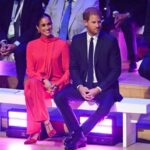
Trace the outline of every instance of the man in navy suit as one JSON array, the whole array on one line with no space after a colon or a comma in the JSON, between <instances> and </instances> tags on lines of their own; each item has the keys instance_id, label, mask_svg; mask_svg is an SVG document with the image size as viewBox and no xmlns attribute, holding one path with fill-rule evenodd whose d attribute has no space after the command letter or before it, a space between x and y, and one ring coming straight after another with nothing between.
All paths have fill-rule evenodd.
<instances>
[{"instance_id":1,"label":"man in navy suit","mask_svg":"<svg viewBox=\"0 0 150 150\"><path fill-rule=\"evenodd\" d=\"M144 57L139 69L139 74L143 77L149 80L150 80L150 0L148 0L147 10L146 19L145 23L144 34L143 34L148 46L148 51Z\"/></svg>"},{"instance_id":2,"label":"man in navy suit","mask_svg":"<svg viewBox=\"0 0 150 150\"><path fill-rule=\"evenodd\" d=\"M36 29L36 24L37 20L43 11L42 7L42 3L41 0L0 0L0 41L7 40L8 43L6 47L6 51L5 51L0 55L5 56L6 56L10 54L10 53L14 53L15 60L16 66L16 70L18 79L18 83L17 88L19 89L23 89L24 78L26 69L26 47L27 43L35 37ZM14 24L15 24L15 29L13 30L9 30L13 19L16 17L18 12L19 12L17 19ZM20 8L22 4L23 8Z\"/></svg>"},{"instance_id":3,"label":"man in navy suit","mask_svg":"<svg viewBox=\"0 0 150 150\"><path fill-rule=\"evenodd\" d=\"M118 44L116 39L108 34L100 31L101 27L101 19L99 10L94 7L89 7L84 11L83 16L84 24L88 31L74 36L71 44L70 59L70 71L72 83L62 90L56 94L54 98L57 106L60 110L67 126L69 131L70 135L64 142L66 150L73 150L82 147L86 146L86 136L96 124L99 121L103 120L104 118L109 112L111 108L115 101L121 101L122 97L119 92L118 79L121 72L121 61L119 49ZM99 105L96 111L80 126L78 121L72 109L69 104L69 100L80 101L94 102Z\"/></svg>"}]
</instances>

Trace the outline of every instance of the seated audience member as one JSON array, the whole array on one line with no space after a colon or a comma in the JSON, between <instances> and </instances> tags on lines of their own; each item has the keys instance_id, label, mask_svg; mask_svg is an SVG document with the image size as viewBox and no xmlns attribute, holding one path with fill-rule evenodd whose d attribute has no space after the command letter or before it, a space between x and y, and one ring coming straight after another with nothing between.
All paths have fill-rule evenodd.
<instances>
[{"instance_id":1,"label":"seated audience member","mask_svg":"<svg viewBox=\"0 0 150 150\"><path fill-rule=\"evenodd\" d=\"M143 25L144 25L146 9L146 0L105 0L105 2L107 5L106 18L104 22L104 30L110 31L112 29L121 29L124 35L125 40L128 52L129 66L128 72L133 72L137 70L137 63L136 65L137 57L137 42L136 38L137 34L137 29Z\"/></svg>"},{"instance_id":2,"label":"seated audience member","mask_svg":"<svg viewBox=\"0 0 150 150\"><path fill-rule=\"evenodd\" d=\"M84 10L89 7L99 7L99 0L61 0L50 0L45 11L45 13L50 15L52 19L53 23L53 28L52 32L54 36L59 37L63 39L71 41L73 36L82 32L86 30L85 29L82 19L82 15Z\"/></svg>"},{"instance_id":3,"label":"seated audience member","mask_svg":"<svg viewBox=\"0 0 150 150\"><path fill-rule=\"evenodd\" d=\"M38 17L42 14L43 10L42 7L41 0L1 0L0 3L0 41L7 41L7 44L3 47L1 47L1 57L9 56L12 52L14 55L16 66L16 70L18 81L17 88L19 89L23 89L24 85L24 81L26 66L26 46L28 42L34 38L36 32L35 23L36 22Z\"/></svg>"},{"instance_id":4,"label":"seated audience member","mask_svg":"<svg viewBox=\"0 0 150 150\"><path fill-rule=\"evenodd\" d=\"M143 77L149 80L150 80L150 0L148 0L147 10L146 19L144 31L144 36L148 46L148 51L144 57L139 69L139 74Z\"/></svg>"},{"instance_id":5,"label":"seated audience member","mask_svg":"<svg viewBox=\"0 0 150 150\"><path fill-rule=\"evenodd\" d=\"M66 138L64 142L65 146L65 150L74 150L78 148L86 146L86 135L91 131L98 121L102 121L109 112L111 108L115 101L121 101L122 97L119 92L118 79L120 75L121 71L121 62L120 53L117 41L115 38L107 33L101 31L101 19L99 10L94 7L89 7L84 11L83 16L84 24L87 30L88 31L74 36L71 43L70 52L70 73L72 81L72 84L70 84L63 89L54 96L55 103L61 112L70 134L70 136ZM77 118L68 102L70 101L81 101L94 102L98 104L97 110L80 126Z\"/></svg>"},{"instance_id":6,"label":"seated audience member","mask_svg":"<svg viewBox=\"0 0 150 150\"><path fill-rule=\"evenodd\" d=\"M45 102L47 98L51 98L67 84L69 83L69 51L68 44L64 41L60 39L55 37L51 34L52 28L52 22L50 16L45 14L40 17L37 25L37 29L41 36L39 38L28 43L27 48L27 79L25 83L25 96L27 112L27 134L29 134L29 138L23 144L29 144L36 143L38 138L41 131L41 122L45 125L46 130L49 137L53 136L57 132L53 128L49 120L50 120L48 111Z\"/></svg>"}]
</instances>

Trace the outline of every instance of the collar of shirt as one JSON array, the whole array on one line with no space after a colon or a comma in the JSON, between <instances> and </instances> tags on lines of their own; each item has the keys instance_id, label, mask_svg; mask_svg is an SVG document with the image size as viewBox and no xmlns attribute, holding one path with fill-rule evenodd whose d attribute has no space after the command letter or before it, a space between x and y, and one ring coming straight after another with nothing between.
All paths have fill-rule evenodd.
<instances>
[{"instance_id":1,"label":"collar of shirt","mask_svg":"<svg viewBox=\"0 0 150 150\"><path fill-rule=\"evenodd\" d=\"M87 33L87 40L89 44L90 42L90 40L93 36L93 41L96 41L97 43L98 35L94 35L94 36L89 35L89 33Z\"/></svg>"}]
</instances>

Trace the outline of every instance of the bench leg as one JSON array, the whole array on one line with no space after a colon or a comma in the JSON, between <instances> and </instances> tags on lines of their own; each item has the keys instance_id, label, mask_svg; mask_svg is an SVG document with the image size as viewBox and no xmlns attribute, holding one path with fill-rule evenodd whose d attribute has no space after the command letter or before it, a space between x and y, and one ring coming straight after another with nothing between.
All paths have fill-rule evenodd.
<instances>
[{"instance_id":1,"label":"bench leg","mask_svg":"<svg viewBox=\"0 0 150 150\"><path fill-rule=\"evenodd\" d=\"M136 123L131 123L132 115L127 113L123 113L123 147L128 147L130 145L135 143L136 141Z\"/></svg>"}]
</instances>

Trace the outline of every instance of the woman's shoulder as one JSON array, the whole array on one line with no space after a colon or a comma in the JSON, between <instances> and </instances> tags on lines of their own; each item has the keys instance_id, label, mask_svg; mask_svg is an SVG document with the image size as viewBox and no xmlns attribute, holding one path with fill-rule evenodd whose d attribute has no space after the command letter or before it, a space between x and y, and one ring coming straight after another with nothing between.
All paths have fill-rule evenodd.
<instances>
[{"instance_id":1,"label":"woman's shoulder","mask_svg":"<svg viewBox=\"0 0 150 150\"><path fill-rule=\"evenodd\" d=\"M39 38L37 39L31 40L28 44L28 45L32 45L36 44L40 42Z\"/></svg>"},{"instance_id":2,"label":"woman's shoulder","mask_svg":"<svg viewBox=\"0 0 150 150\"><path fill-rule=\"evenodd\" d=\"M62 46L68 45L68 42L67 41L60 38L57 38L56 43L57 41L57 45Z\"/></svg>"},{"instance_id":3,"label":"woman's shoulder","mask_svg":"<svg viewBox=\"0 0 150 150\"><path fill-rule=\"evenodd\" d=\"M55 40L58 42L62 43L66 43L66 40L64 40L58 37L55 37Z\"/></svg>"}]
</instances>

